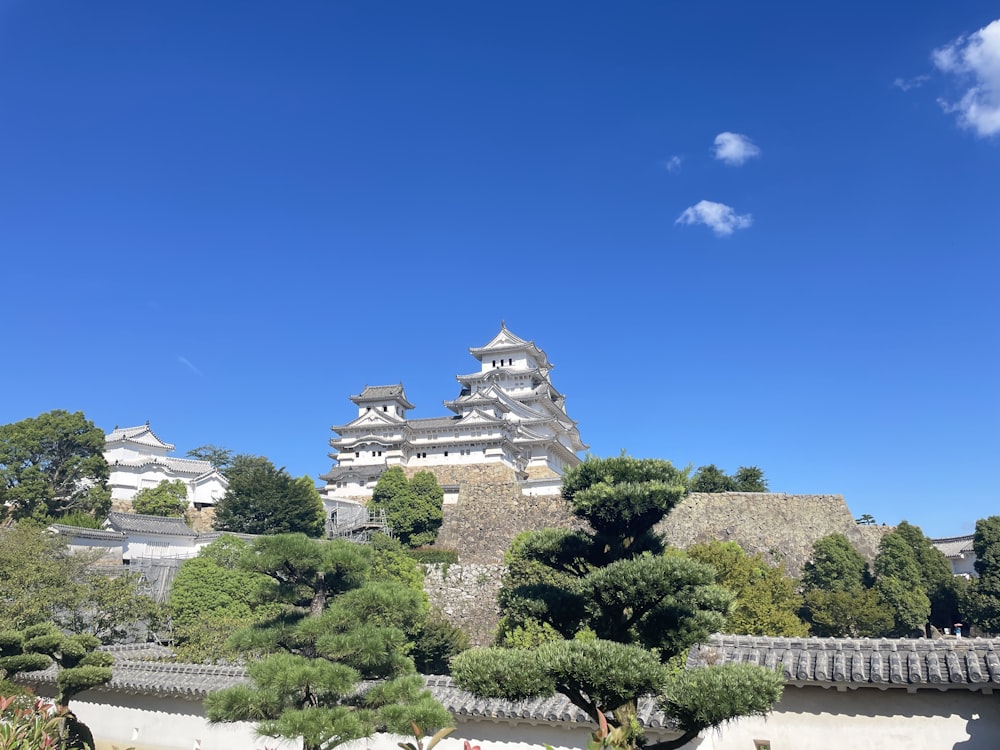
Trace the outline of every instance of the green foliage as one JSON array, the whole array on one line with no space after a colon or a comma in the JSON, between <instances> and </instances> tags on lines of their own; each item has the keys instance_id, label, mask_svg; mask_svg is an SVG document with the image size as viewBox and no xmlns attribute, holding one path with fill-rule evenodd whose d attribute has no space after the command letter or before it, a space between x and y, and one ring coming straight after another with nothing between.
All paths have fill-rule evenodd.
<instances>
[{"instance_id":1,"label":"green foliage","mask_svg":"<svg viewBox=\"0 0 1000 750\"><path fill-rule=\"evenodd\" d=\"M723 724L735 717L752 716L766 716L782 694L783 683L781 674L746 664L725 664L702 669L684 670L671 677L664 691L660 705L663 710L676 717L684 728L698 731Z\"/></svg>"},{"instance_id":2,"label":"green foliage","mask_svg":"<svg viewBox=\"0 0 1000 750\"><path fill-rule=\"evenodd\" d=\"M462 629L454 625L439 610L434 610L424 621L414 637L412 655L417 671L423 674L450 674L451 669L450 664L452 658L469 648L469 637Z\"/></svg>"},{"instance_id":3,"label":"green foliage","mask_svg":"<svg viewBox=\"0 0 1000 750\"><path fill-rule=\"evenodd\" d=\"M473 649L453 658L453 675L458 685L481 696L517 699L547 695L557 690L597 721L615 725L594 740L599 747L611 742L633 749L644 742L635 710L639 697L665 690L677 658L694 643L722 627L734 595L715 583L715 569L676 551L664 555L663 540L651 530L685 495L686 473L663 460L636 460L624 455L609 459L589 459L565 475L563 494L577 516L588 522L591 531L546 530L518 535L507 554L508 570L500 596L505 621L504 640L537 639L537 647ZM770 695L728 697L721 705L735 707L765 705ZM702 728L685 726L685 741L657 744L657 748L681 747ZM757 688L733 680L720 683L719 691ZM730 713L717 721L736 717Z\"/></svg>"},{"instance_id":4,"label":"green foliage","mask_svg":"<svg viewBox=\"0 0 1000 750\"><path fill-rule=\"evenodd\" d=\"M110 496L106 486L109 468L103 456L105 441L103 431L87 420L82 412L69 413L60 409L31 418L0 426L0 513L8 512L14 519L33 518L40 520L62 516L74 511L80 511L96 516L104 515L110 507Z\"/></svg>"},{"instance_id":5,"label":"green foliage","mask_svg":"<svg viewBox=\"0 0 1000 750\"><path fill-rule=\"evenodd\" d=\"M163 480L156 486L140 490L132 500L132 506L135 513L166 517L182 517L188 508L187 489L185 483L181 480Z\"/></svg>"},{"instance_id":6,"label":"green foliage","mask_svg":"<svg viewBox=\"0 0 1000 750\"><path fill-rule=\"evenodd\" d=\"M409 550L410 556L419 563L424 564L446 564L444 565L457 564L459 561L459 554L457 550L419 547Z\"/></svg>"},{"instance_id":7,"label":"green foliage","mask_svg":"<svg viewBox=\"0 0 1000 750\"><path fill-rule=\"evenodd\" d=\"M973 544L976 555L975 568L980 577L971 582L966 600L966 606L971 622L987 633L1000 633L1000 514L977 520Z\"/></svg>"},{"instance_id":8,"label":"green foliage","mask_svg":"<svg viewBox=\"0 0 1000 750\"><path fill-rule=\"evenodd\" d=\"M895 531L884 536L881 541L879 552L875 559L876 589L893 614L894 624L888 635L900 637L913 635L916 630L922 635L931 612L931 608L914 545L923 535L918 528L907 524L903 533Z\"/></svg>"},{"instance_id":9,"label":"green foliage","mask_svg":"<svg viewBox=\"0 0 1000 750\"><path fill-rule=\"evenodd\" d=\"M370 508L384 510L389 524L393 531L406 546L417 547L433 543L443 520L442 506L444 493L433 474L425 471L417 472L409 481L400 467L393 467L382 473L375 487Z\"/></svg>"},{"instance_id":10,"label":"green foliage","mask_svg":"<svg viewBox=\"0 0 1000 750\"><path fill-rule=\"evenodd\" d=\"M426 690L409 656L410 638L427 619L427 597L409 573L418 567L392 540L381 540L375 550L339 540L322 543L299 533L260 538L237 558L240 569L267 578L260 596L281 604L281 612L236 633L229 644L240 651L265 655L249 668L251 683L215 693L205 703L211 721L254 720L261 735L303 740L304 750L328 748L381 731L405 732L412 721L422 726L442 726L451 718ZM362 679L380 682L362 688Z\"/></svg>"},{"instance_id":11,"label":"green foliage","mask_svg":"<svg viewBox=\"0 0 1000 750\"><path fill-rule=\"evenodd\" d=\"M803 582L804 604L802 616L809 623L812 635L827 637L878 637L891 632L895 626L895 619L891 606L873 586L873 579L866 562L842 534L834 534L817 540L813 546L813 559L804 566Z\"/></svg>"},{"instance_id":12,"label":"green foliage","mask_svg":"<svg viewBox=\"0 0 1000 750\"><path fill-rule=\"evenodd\" d=\"M60 718L53 713L53 706L40 699L36 699L25 696L0 694L0 750L40 750L58 745Z\"/></svg>"},{"instance_id":13,"label":"green foliage","mask_svg":"<svg viewBox=\"0 0 1000 750\"><path fill-rule=\"evenodd\" d=\"M187 451L186 455L190 458L207 461L211 464L214 469L218 470L224 474L233 463L234 451L211 444L206 444Z\"/></svg>"},{"instance_id":14,"label":"green foliage","mask_svg":"<svg viewBox=\"0 0 1000 750\"><path fill-rule=\"evenodd\" d=\"M716 571L715 582L734 592L736 598L727 618L724 632L737 634L800 637L808 635L808 627L797 615L802 606L802 597L796 592L796 582L780 568L767 564L760 554L749 556L736 542L713 542L693 546L686 551L690 557L712 566Z\"/></svg>"},{"instance_id":15,"label":"green foliage","mask_svg":"<svg viewBox=\"0 0 1000 750\"><path fill-rule=\"evenodd\" d=\"M237 653L227 647L227 640L237 629L273 616L280 610L280 605L262 603L262 590L271 582L267 576L239 569L239 561L251 545L234 536L225 535L202 549L198 557L183 561L174 579L166 605L173 626L174 648L180 660L200 663L227 661L235 657Z\"/></svg>"},{"instance_id":16,"label":"green foliage","mask_svg":"<svg viewBox=\"0 0 1000 750\"><path fill-rule=\"evenodd\" d=\"M82 691L111 681L113 658L105 652L95 652L101 642L96 638L85 634L67 635L50 623L26 627L18 632L6 631L0 635L0 668L4 673L3 677L8 677L17 672L42 670L54 661L57 666L57 684L59 689L55 702L60 706L67 706L71 697Z\"/></svg>"},{"instance_id":17,"label":"green foliage","mask_svg":"<svg viewBox=\"0 0 1000 750\"><path fill-rule=\"evenodd\" d=\"M732 477L713 464L699 467L691 479L689 491L703 493L736 492L768 492L768 485L763 472L758 466L740 467Z\"/></svg>"},{"instance_id":18,"label":"green foliage","mask_svg":"<svg viewBox=\"0 0 1000 750\"><path fill-rule=\"evenodd\" d=\"M56 522L68 526L72 526L80 528L99 529L102 527L102 520L81 511L74 511L56 519Z\"/></svg>"},{"instance_id":19,"label":"green foliage","mask_svg":"<svg viewBox=\"0 0 1000 750\"><path fill-rule=\"evenodd\" d=\"M267 458L242 454L236 456L226 473L229 484L228 490L216 506L215 526L217 530L260 535L294 533L302 533L312 537L321 536L324 529L325 515L321 499L310 479L304 482L294 478L283 469L276 468Z\"/></svg>"},{"instance_id":20,"label":"green foliage","mask_svg":"<svg viewBox=\"0 0 1000 750\"><path fill-rule=\"evenodd\" d=\"M892 533L906 540L914 553L924 591L930 601L930 623L938 628L951 627L954 623L962 620L960 605L965 589L965 579L953 575L950 564L944 554L925 536L920 528L903 520Z\"/></svg>"},{"instance_id":21,"label":"green foliage","mask_svg":"<svg viewBox=\"0 0 1000 750\"><path fill-rule=\"evenodd\" d=\"M137 573L123 573L114 577L98 573L88 575L87 580L89 591L85 599L73 610L60 615L58 622L74 633L87 634L97 637L103 645L130 641L138 634L137 625L141 624L148 628L156 628L163 619L163 610L148 593L148 588L142 576Z\"/></svg>"}]
</instances>

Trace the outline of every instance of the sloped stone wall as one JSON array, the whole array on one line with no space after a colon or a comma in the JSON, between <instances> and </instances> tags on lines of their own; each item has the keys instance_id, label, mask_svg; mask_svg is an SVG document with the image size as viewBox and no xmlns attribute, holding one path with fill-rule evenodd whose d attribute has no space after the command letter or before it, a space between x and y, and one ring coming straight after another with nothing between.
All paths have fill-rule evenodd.
<instances>
[{"instance_id":1,"label":"sloped stone wall","mask_svg":"<svg viewBox=\"0 0 1000 750\"><path fill-rule=\"evenodd\" d=\"M468 634L473 645L483 646L492 644L499 618L499 611L496 602L501 583L504 565L464 564L437 564L425 566L424 588L433 606L441 610L448 620L462 628Z\"/></svg>"}]
</instances>

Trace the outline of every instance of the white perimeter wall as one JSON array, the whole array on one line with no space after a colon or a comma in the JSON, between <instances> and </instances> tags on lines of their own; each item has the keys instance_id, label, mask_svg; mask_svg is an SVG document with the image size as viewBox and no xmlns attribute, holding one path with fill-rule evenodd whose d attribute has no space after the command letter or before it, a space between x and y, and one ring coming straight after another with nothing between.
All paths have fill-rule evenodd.
<instances>
[{"instance_id":1,"label":"white perimeter wall","mask_svg":"<svg viewBox=\"0 0 1000 750\"><path fill-rule=\"evenodd\" d=\"M844 750L848 748L862 748L866 750L997 750L1000 746L1000 693L988 694L964 690L923 690L908 694L905 689L864 689L843 691L813 687L798 688L786 686L782 700L768 718L741 720L705 737L704 750L754 750L754 740L770 740L772 750Z\"/></svg>"}]
</instances>

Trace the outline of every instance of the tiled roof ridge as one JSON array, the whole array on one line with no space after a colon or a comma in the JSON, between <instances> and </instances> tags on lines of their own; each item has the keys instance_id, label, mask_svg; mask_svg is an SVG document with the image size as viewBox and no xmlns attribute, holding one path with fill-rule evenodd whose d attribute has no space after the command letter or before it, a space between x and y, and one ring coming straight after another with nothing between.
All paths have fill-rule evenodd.
<instances>
[{"instance_id":1,"label":"tiled roof ridge","mask_svg":"<svg viewBox=\"0 0 1000 750\"><path fill-rule=\"evenodd\" d=\"M1000 684L1000 638L891 639L887 638L806 638L732 635L716 634L690 651L688 667L728 663L749 663L782 670L786 682L797 684L842 685L846 687L934 687L939 689L960 688L971 690L991 690Z\"/></svg>"},{"instance_id":2,"label":"tiled roof ridge","mask_svg":"<svg viewBox=\"0 0 1000 750\"><path fill-rule=\"evenodd\" d=\"M950 537L929 539L932 544L966 541L973 541L975 534L968 534L966 535L962 535Z\"/></svg>"}]
</instances>

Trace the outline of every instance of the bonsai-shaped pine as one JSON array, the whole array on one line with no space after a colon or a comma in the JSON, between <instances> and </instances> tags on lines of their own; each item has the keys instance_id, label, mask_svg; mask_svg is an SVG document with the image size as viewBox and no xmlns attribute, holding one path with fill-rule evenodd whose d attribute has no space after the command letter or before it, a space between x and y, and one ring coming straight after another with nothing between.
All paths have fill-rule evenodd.
<instances>
[{"instance_id":1,"label":"bonsai-shaped pine","mask_svg":"<svg viewBox=\"0 0 1000 750\"><path fill-rule=\"evenodd\" d=\"M685 745L702 730L741 716L766 714L781 695L780 675L752 665L722 665L687 671L676 670L677 661L690 646L723 626L733 595L714 583L715 569L677 553L665 554L663 540L651 529L686 495L687 474L663 460L639 460L623 455L612 459L589 459L565 474L562 493L576 515L588 523L589 531L546 529L519 537L520 580L508 580L504 614L514 619L513 626L531 622L547 627L561 636L531 649L485 648L462 652L453 661L453 675L459 686L481 696L515 700L560 692L598 723L610 726L594 742L624 748L637 748L645 744L636 707L642 696L657 696L660 707L676 719L684 733L674 740L647 745L647 750L667 750Z\"/></svg>"},{"instance_id":2,"label":"bonsai-shaped pine","mask_svg":"<svg viewBox=\"0 0 1000 750\"><path fill-rule=\"evenodd\" d=\"M69 710L69 701L77 693L111 681L113 658L109 653L97 650L101 640L93 636L84 634L66 635L50 623L26 628L21 631L0 631L0 679L8 679L18 673L43 670L54 662L58 668L56 681L58 690L55 700L59 720L58 725L63 749L68 750L82 750L95 747L91 731Z\"/></svg>"},{"instance_id":3,"label":"bonsai-shaped pine","mask_svg":"<svg viewBox=\"0 0 1000 750\"><path fill-rule=\"evenodd\" d=\"M408 654L407 630L426 616L427 602L424 593L397 581L373 579L371 549L341 540L321 542L296 533L258 539L239 562L242 568L269 576L271 584L263 599L285 603L280 615L235 633L229 644L242 652L266 655L248 667L249 683L210 694L205 703L208 717L213 722L256 721L259 734L302 741L304 750L323 750L382 731L404 734L415 724L423 728L445 726L452 718L429 693Z\"/></svg>"}]
</instances>

